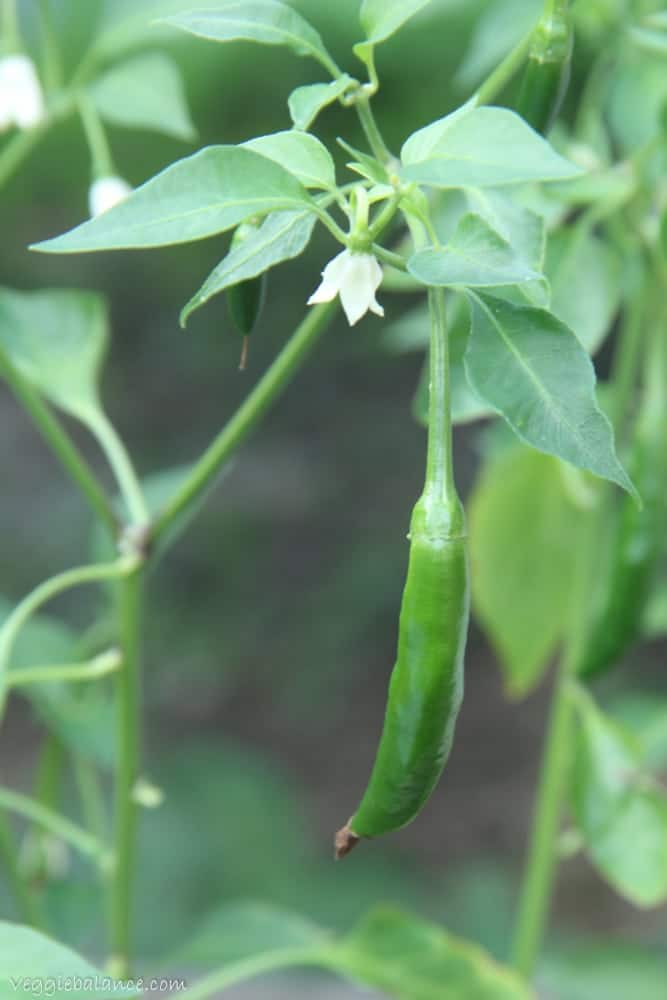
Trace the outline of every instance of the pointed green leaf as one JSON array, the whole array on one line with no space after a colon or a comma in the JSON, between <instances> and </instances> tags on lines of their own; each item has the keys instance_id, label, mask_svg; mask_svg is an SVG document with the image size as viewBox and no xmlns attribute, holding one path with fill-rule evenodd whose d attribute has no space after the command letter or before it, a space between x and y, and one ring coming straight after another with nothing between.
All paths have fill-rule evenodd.
<instances>
[{"instance_id":1,"label":"pointed green leaf","mask_svg":"<svg viewBox=\"0 0 667 1000\"><path fill-rule=\"evenodd\" d=\"M586 840L587 850L595 866L619 893L638 906L656 906L667 900L667 795L641 773L641 750L628 733L601 712L586 693L578 689L576 700L578 715L575 764L572 789L573 806L577 823Z\"/></svg>"},{"instance_id":2,"label":"pointed green leaf","mask_svg":"<svg viewBox=\"0 0 667 1000\"><path fill-rule=\"evenodd\" d=\"M473 607L498 656L508 692L514 696L523 697L540 682L568 622L577 545L576 541L582 518L569 502L559 461L521 446L512 446L486 465L473 491L469 505L471 556L475 571L472 577Z\"/></svg>"},{"instance_id":3,"label":"pointed green leaf","mask_svg":"<svg viewBox=\"0 0 667 1000\"><path fill-rule=\"evenodd\" d=\"M186 140L195 139L196 132L190 117L180 72L176 63L166 55L157 51L137 55L114 67L93 82L89 89L89 94L101 116L112 124L133 128L151 129Z\"/></svg>"},{"instance_id":4,"label":"pointed green leaf","mask_svg":"<svg viewBox=\"0 0 667 1000\"><path fill-rule=\"evenodd\" d=\"M408 272L428 286L473 287L480 288L519 284L539 281L541 276L516 256L511 246L477 214L467 214L460 220L450 242L442 248L430 248L418 251L408 261Z\"/></svg>"},{"instance_id":5,"label":"pointed green leaf","mask_svg":"<svg viewBox=\"0 0 667 1000\"><path fill-rule=\"evenodd\" d=\"M228 0L211 9L191 10L164 18L164 22L199 37L219 42L242 40L252 41L264 44L287 46L299 55L313 57L337 76L336 69L318 33L302 16L289 6L276 0Z\"/></svg>"},{"instance_id":6,"label":"pointed green leaf","mask_svg":"<svg viewBox=\"0 0 667 1000\"><path fill-rule=\"evenodd\" d=\"M281 165L307 188L333 189L336 184L334 161L326 148L316 137L297 130L288 130L269 135L258 137L243 143L241 147L250 149Z\"/></svg>"},{"instance_id":7,"label":"pointed green leaf","mask_svg":"<svg viewBox=\"0 0 667 1000\"><path fill-rule=\"evenodd\" d=\"M92 64L99 65L117 60L119 56L132 50L142 49L149 45L158 46L170 40L171 30L156 23L156 19L178 12L183 6L183 0L141 0L141 4L135 0L106 0L100 22L88 54Z\"/></svg>"},{"instance_id":8,"label":"pointed green leaf","mask_svg":"<svg viewBox=\"0 0 667 1000\"><path fill-rule=\"evenodd\" d=\"M338 136L337 142L344 150L354 157L356 162L346 164L348 167L378 185L390 185L388 173L386 167L373 157L357 149Z\"/></svg>"},{"instance_id":9,"label":"pointed green leaf","mask_svg":"<svg viewBox=\"0 0 667 1000\"><path fill-rule=\"evenodd\" d=\"M355 979L364 985L373 987L402 1000L531 1000L531 992L528 986L510 970L497 964L478 946L452 936L440 927L389 907L379 907L371 912L332 952L330 967Z\"/></svg>"},{"instance_id":10,"label":"pointed green leaf","mask_svg":"<svg viewBox=\"0 0 667 1000\"><path fill-rule=\"evenodd\" d=\"M551 311L573 331L589 353L594 354L610 330L620 304L622 288L620 263L611 247L593 234L575 227L556 231L549 236L545 268L551 287Z\"/></svg>"},{"instance_id":11,"label":"pointed green leaf","mask_svg":"<svg viewBox=\"0 0 667 1000\"><path fill-rule=\"evenodd\" d=\"M646 693L629 691L613 701L609 709L611 716L621 724L634 738L640 750L642 765L652 772L659 774L667 770L667 697L656 692Z\"/></svg>"},{"instance_id":12,"label":"pointed green leaf","mask_svg":"<svg viewBox=\"0 0 667 1000\"><path fill-rule=\"evenodd\" d=\"M142 991L136 987L115 981L65 946L30 928L0 921L0 999L5 1000L21 995L28 996L45 995L66 996L74 1000L110 1000L114 997L136 997L142 995Z\"/></svg>"},{"instance_id":13,"label":"pointed green leaf","mask_svg":"<svg viewBox=\"0 0 667 1000\"><path fill-rule=\"evenodd\" d=\"M470 92L519 42L528 32L538 19L542 8L541 0L487 0L484 4L478 8L471 37L462 61L455 73L456 90L462 92Z\"/></svg>"},{"instance_id":14,"label":"pointed green leaf","mask_svg":"<svg viewBox=\"0 0 667 1000\"><path fill-rule=\"evenodd\" d=\"M87 423L100 408L98 382L108 343L108 333L106 307L102 298L91 293L60 290L51 290L26 293L0 289L0 344L16 369L57 406Z\"/></svg>"},{"instance_id":15,"label":"pointed green leaf","mask_svg":"<svg viewBox=\"0 0 667 1000\"><path fill-rule=\"evenodd\" d=\"M363 0L360 15L360 20L368 41L373 44L377 44L385 40L397 32L402 25L429 4L431 0Z\"/></svg>"},{"instance_id":16,"label":"pointed green leaf","mask_svg":"<svg viewBox=\"0 0 667 1000\"><path fill-rule=\"evenodd\" d=\"M212 146L176 162L134 191L125 201L59 237L39 243L33 248L44 252L67 253L162 246L193 241L225 231L253 216L284 209L300 209L313 203L301 184L281 166L251 150L232 146Z\"/></svg>"},{"instance_id":17,"label":"pointed green leaf","mask_svg":"<svg viewBox=\"0 0 667 1000\"><path fill-rule=\"evenodd\" d=\"M326 107L336 101L355 81L348 75L344 74L329 83L317 83L298 87L291 93L288 99L288 108L295 128L306 131L320 112Z\"/></svg>"},{"instance_id":18,"label":"pointed green leaf","mask_svg":"<svg viewBox=\"0 0 667 1000\"><path fill-rule=\"evenodd\" d=\"M191 313L225 289L241 281L253 278L280 263L298 256L306 247L310 239L316 219L310 211L282 212L271 214L258 229L239 245L234 247L213 271L199 290L182 310L180 318L181 325L185 326Z\"/></svg>"},{"instance_id":19,"label":"pointed green leaf","mask_svg":"<svg viewBox=\"0 0 667 1000\"><path fill-rule=\"evenodd\" d=\"M570 329L546 311L519 306L475 293L472 310L473 316L472 329L465 360L469 380L476 393L502 414L519 438L536 449L556 456L636 493L615 452L612 427L598 406L595 396L595 372L586 351Z\"/></svg>"},{"instance_id":20,"label":"pointed green leaf","mask_svg":"<svg viewBox=\"0 0 667 1000\"><path fill-rule=\"evenodd\" d=\"M404 179L438 187L482 187L521 183L532 181L565 179L578 175L582 171L557 154L548 143L516 114L506 109L493 107L477 107L469 101L464 107L415 133L404 144L401 155L403 166L401 173Z\"/></svg>"}]
</instances>

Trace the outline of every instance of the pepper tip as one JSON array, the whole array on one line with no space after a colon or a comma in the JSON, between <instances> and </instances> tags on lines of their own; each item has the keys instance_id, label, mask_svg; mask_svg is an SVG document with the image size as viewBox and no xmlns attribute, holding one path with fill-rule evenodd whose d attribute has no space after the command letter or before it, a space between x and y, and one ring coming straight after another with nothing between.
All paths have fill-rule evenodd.
<instances>
[{"instance_id":1,"label":"pepper tip","mask_svg":"<svg viewBox=\"0 0 667 1000\"><path fill-rule=\"evenodd\" d=\"M361 838L353 832L350 827L349 822L335 834L334 844L335 846L335 860L341 860L355 848Z\"/></svg>"}]
</instances>

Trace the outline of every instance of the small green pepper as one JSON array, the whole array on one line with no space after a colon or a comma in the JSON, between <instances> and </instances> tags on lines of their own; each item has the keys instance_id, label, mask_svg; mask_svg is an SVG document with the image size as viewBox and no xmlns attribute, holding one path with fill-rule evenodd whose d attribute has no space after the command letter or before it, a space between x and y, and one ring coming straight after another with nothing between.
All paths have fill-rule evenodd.
<instances>
[{"instance_id":1,"label":"small green pepper","mask_svg":"<svg viewBox=\"0 0 667 1000\"><path fill-rule=\"evenodd\" d=\"M400 615L397 659L392 673L383 730L371 777L359 808L335 838L336 858L344 857L362 837L374 837L407 825L423 807L437 783L451 749L455 724L463 694L463 662L469 613L469 581L464 511L454 489L451 461L451 429L447 349L444 333L444 311L441 292L428 292L435 311L431 344L431 394L429 417L429 449L425 489L413 510L410 528L410 556Z\"/></svg>"},{"instance_id":2,"label":"small green pepper","mask_svg":"<svg viewBox=\"0 0 667 1000\"><path fill-rule=\"evenodd\" d=\"M573 39L573 32L566 5L561 3L552 14L541 19L534 30L527 63L520 85L516 106L517 111L529 125L542 134L548 132L558 114L569 85Z\"/></svg>"},{"instance_id":3,"label":"small green pepper","mask_svg":"<svg viewBox=\"0 0 667 1000\"><path fill-rule=\"evenodd\" d=\"M230 287L227 291L227 302L230 315L235 326L243 338L241 358L239 366L240 370L244 370L247 364L249 337L258 322L264 303L266 291L266 273L257 277L242 281ZM234 234L231 243L232 248L240 246L257 227L249 223L245 223L238 227Z\"/></svg>"},{"instance_id":4,"label":"small green pepper","mask_svg":"<svg viewBox=\"0 0 667 1000\"><path fill-rule=\"evenodd\" d=\"M578 669L579 674L588 678L600 674L618 661L640 636L642 616L655 578L661 553L665 546L667 526L667 366L661 363L665 346L656 342L658 348L647 360L646 384L628 464L630 473L643 501L641 510L631 496L624 495L616 512L613 524L609 570L593 615L587 639Z\"/></svg>"}]
</instances>

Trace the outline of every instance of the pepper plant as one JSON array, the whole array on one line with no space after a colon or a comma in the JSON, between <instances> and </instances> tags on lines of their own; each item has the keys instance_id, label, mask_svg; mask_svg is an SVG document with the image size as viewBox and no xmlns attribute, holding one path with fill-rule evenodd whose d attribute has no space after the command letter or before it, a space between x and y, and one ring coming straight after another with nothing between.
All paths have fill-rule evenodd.
<instances>
[{"instance_id":1,"label":"pepper plant","mask_svg":"<svg viewBox=\"0 0 667 1000\"><path fill-rule=\"evenodd\" d=\"M331 256L321 261L322 282L303 291L303 319L234 414L191 467L152 496L103 408L98 384L110 331L102 297L74 290L0 291L0 374L86 500L104 536L108 559L62 570L5 611L0 636L0 699L4 710L13 691L31 700L47 732L69 749L82 794L82 818L70 819L55 801L0 788L0 849L21 921L1 926L2 982L29 976L95 976L89 964L46 936L39 890L19 862L12 816L81 852L99 872L100 906L108 907L108 973L126 980L137 967L131 918L137 824L161 794L142 777L141 649L146 579L221 473L314 350L340 306L352 326L370 311L383 318L391 296L411 295L409 307L381 333L383 351L426 353L413 413L427 428L425 488L412 516L410 560L385 724L370 784L357 812L336 837L337 854L416 819L446 764L462 694L470 576L474 612L495 646L509 697L523 697L541 683L555 655L559 660L509 968L494 963L477 947L415 917L381 907L344 938L333 938L298 916L236 903L222 922L217 968L187 991L192 1000L212 996L246 977L290 966L320 966L407 1000L447 997L517 999L532 996L558 862L566 853L585 851L601 876L637 906L655 906L667 900L667 801L648 734L667 714L664 702L648 699L639 715L611 715L599 700L597 684L643 636L665 631L664 569L667 481L667 334L663 304L667 276L666 85L650 88L639 121L627 119L638 66L667 78L667 14L648 0L586 3L563 0L516 4L521 38L508 40L504 3L484 7L458 77L470 85L465 103L431 123L417 121L399 150L389 149L374 112L377 49L419 14L445 32L448 13L423 0L362 0L359 41L344 71L297 7L275 0L220 0L192 10L164 0L123 19L113 12L79 66L65 79L48 0L38 3L41 56L26 50L15 0L3 0L0 127L9 132L0 149L0 184L16 172L46 132L74 113L81 119L91 157L90 219L33 247L40 254L74 254L171 246L232 232L228 252L181 310L180 323L223 293L244 339L252 333L264 295L265 273L306 251L316 225L331 234ZM104 123L156 129L188 140L194 137L177 65L156 47L165 34L186 34L194 47L255 41L316 62L323 79L294 89L287 103L292 126L233 145L213 145L173 162L133 191L115 169ZM81 753L80 737L62 721L82 690L100 690L115 719L112 820L107 823L98 767ZM103 586L105 615L76 641L41 609L71 588ZM465 518L454 484L453 425L484 421L484 454ZM367 141L362 150L339 138L347 159L343 172L317 134L318 117L334 102L357 118ZM60 410L81 422L96 437L117 479L118 497L108 495L59 417ZM97 978L85 995L110 996L119 985ZM566 95L573 53L580 74L577 89ZM599 373L591 360L612 333ZM348 864L363 864L369 841ZM123 996L141 992L138 983L125 983Z\"/></svg>"}]
</instances>

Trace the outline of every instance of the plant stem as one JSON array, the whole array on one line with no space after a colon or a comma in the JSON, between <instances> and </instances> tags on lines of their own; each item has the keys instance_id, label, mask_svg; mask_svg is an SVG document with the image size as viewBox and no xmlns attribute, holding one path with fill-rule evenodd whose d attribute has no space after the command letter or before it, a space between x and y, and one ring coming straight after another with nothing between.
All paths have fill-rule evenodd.
<instances>
[{"instance_id":1,"label":"plant stem","mask_svg":"<svg viewBox=\"0 0 667 1000\"><path fill-rule=\"evenodd\" d=\"M370 147L377 159L385 165L391 162L393 158L385 143L378 127L370 105L370 100L367 96L357 100L355 105L360 122Z\"/></svg>"},{"instance_id":2,"label":"plant stem","mask_svg":"<svg viewBox=\"0 0 667 1000\"><path fill-rule=\"evenodd\" d=\"M533 27L510 52L505 58L492 72L476 91L472 99L478 105L489 104L502 92L524 63L528 55L532 41Z\"/></svg>"},{"instance_id":3,"label":"plant stem","mask_svg":"<svg viewBox=\"0 0 667 1000\"><path fill-rule=\"evenodd\" d=\"M2 0L0 11L2 14L0 25L0 35L3 36L10 52L21 49L21 40L17 4L17 0Z\"/></svg>"},{"instance_id":4,"label":"plant stem","mask_svg":"<svg viewBox=\"0 0 667 1000\"><path fill-rule=\"evenodd\" d=\"M0 807L24 817L63 840L69 843L81 853L91 857L99 863L107 863L108 853L104 845L85 830L59 814L35 801L29 797L5 788L0 788Z\"/></svg>"},{"instance_id":5,"label":"plant stem","mask_svg":"<svg viewBox=\"0 0 667 1000\"><path fill-rule=\"evenodd\" d=\"M48 666L40 666L11 670L7 677L7 686L12 687L28 685L36 683L87 681L99 679L117 671L122 665L122 659L119 652L115 650L111 650L106 653L100 655L88 662Z\"/></svg>"},{"instance_id":6,"label":"plant stem","mask_svg":"<svg viewBox=\"0 0 667 1000\"><path fill-rule=\"evenodd\" d=\"M30 384L13 366L0 347L0 376L4 377L16 398L32 419L45 440L88 501L94 512L114 537L118 528L118 522L109 502L90 467L66 433L57 419Z\"/></svg>"},{"instance_id":7,"label":"plant stem","mask_svg":"<svg viewBox=\"0 0 667 1000\"><path fill-rule=\"evenodd\" d=\"M557 841L563 800L566 788L570 746L570 729L572 718L572 708L568 690L569 666L571 659L566 652L559 668L551 709L551 713L543 755L530 845L525 870L513 945L513 966L527 979L531 978L545 930L557 862Z\"/></svg>"},{"instance_id":8,"label":"plant stem","mask_svg":"<svg viewBox=\"0 0 667 1000\"><path fill-rule=\"evenodd\" d=\"M21 873L18 863L18 857L12 829L4 816L0 815L0 855L3 860L9 884L16 903L18 913L22 921L34 927L41 926L41 918L37 904Z\"/></svg>"},{"instance_id":9,"label":"plant stem","mask_svg":"<svg viewBox=\"0 0 667 1000\"><path fill-rule=\"evenodd\" d=\"M185 997L189 1000L204 1000L237 983L271 972L292 967L327 967L327 950L304 947L271 952L248 957L232 963L217 971L211 973L186 992ZM331 963L335 970L336 966L335 961Z\"/></svg>"},{"instance_id":10,"label":"plant stem","mask_svg":"<svg viewBox=\"0 0 667 1000\"><path fill-rule=\"evenodd\" d=\"M49 93L60 88L62 84L62 70L59 51L53 24L53 20L50 5L50 0L39 0L40 23L42 42L43 77L45 88Z\"/></svg>"},{"instance_id":11,"label":"plant stem","mask_svg":"<svg viewBox=\"0 0 667 1000\"><path fill-rule=\"evenodd\" d=\"M115 579L126 576L134 570L138 564L137 556L128 556L107 564L95 564L68 570L42 583L36 588L15 607L0 629L0 701L4 707L7 683L7 668L15 640L22 628L29 619L42 605L61 593L73 587L89 583Z\"/></svg>"},{"instance_id":12,"label":"plant stem","mask_svg":"<svg viewBox=\"0 0 667 1000\"><path fill-rule=\"evenodd\" d=\"M130 968L132 892L135 868L137 806L133 797L133 790L138 776L140 749L140 705L141 683L140 642L144 578L141 569L137 570L123 581L119 588L119 617L123 658L123 668L117 676L117 734L116 749L114 834L116 863L111 888L110 906L111 960L115 974L119 977L128 977Z\"/></svg>"},{"instance_id":13,"label":"plant stem","mask_svg":"<svg viewBox=\"0 0 667 1000\"><path fill-rule=\"evenodd\" d=\"M99 116L90 99L82 91L77 98L78 108L91 157L91 170L94 178L108 177L114 174L115 170L107 137Z\"/></svg>"},{"instance_id":14,"label":"plant stem","mask_svg":"<svg viewBox=\"0 0 667 1000\"><path fill-rule=\"evenodd\" d=\"M436 500L453 503L456 499L453 466L449 346L446 328L444 293L442 289L428 288L428 298L431 322L431 330L429 360L429 412L428 445L426 471L426 489L433 494Z\"/></svg>"},{"instance_id":15,"label":"plant stem","mask_svg":"<svg viewBox=\"0 0 667 1000\"><path fill-rule=\"evenodd\" d=\"M150 515L141 486L126 448L114 426L100 410L90 412L87 416L88 425L95 435L112 469L132 521L136 525L146 525L150 520Z\"/></svg>"},{"instance_id":16,"label":"plant stem","mask_svg":"<svg viewBox=\"0 0 667 1000\"><path fill-rule=\"evenodd\" d=\"M336 308L336 301L313 307L299 326L273 363L259 381L233 416L196 464L185 483L154 522L150 539L152 543L166 534L177 518L196 502L225 464L255 428L271 405L299 369L328 325Z\"/></svg>"}]
</instances>

